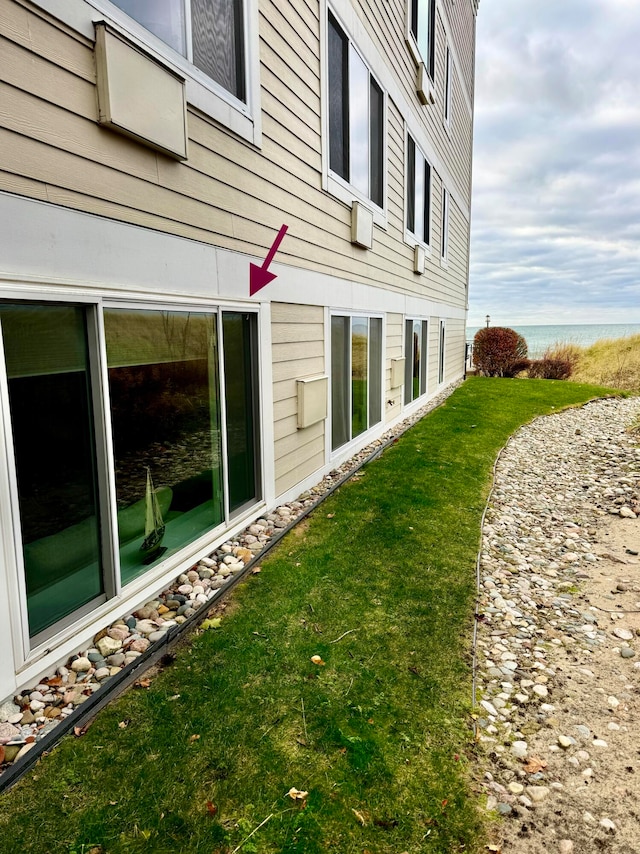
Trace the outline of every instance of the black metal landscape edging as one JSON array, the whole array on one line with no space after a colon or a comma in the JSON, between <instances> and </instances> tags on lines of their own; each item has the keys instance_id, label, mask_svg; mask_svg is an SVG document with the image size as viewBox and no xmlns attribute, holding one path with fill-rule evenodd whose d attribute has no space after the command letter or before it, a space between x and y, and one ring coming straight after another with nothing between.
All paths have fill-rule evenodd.
<instances>
[{"instance_id":1,"label":"black metal landscape edging","mask_svg":"<svg viewBox=\"0 0 640 854\"><path fill-rule=\"evenodd\" d=\"M62 737L77 727L81 728L94 718L97 713L155 664L192 629L205 619L212 606L226 598L231 592L250 572L253 566L267 554L280 540L363 467L381 455L384 451L422 418L444 403L447 396L418 418L385 440L337 481L289 523L285 528L279 529L257 554L234 576L182 624L168 628L164 638L153 643L148 649L106 682L71 713L34 744L32 748L0 774L0 794L9 789L31 768L35 765L41 756L53 748Z\"/></svg>"}]
</instances>

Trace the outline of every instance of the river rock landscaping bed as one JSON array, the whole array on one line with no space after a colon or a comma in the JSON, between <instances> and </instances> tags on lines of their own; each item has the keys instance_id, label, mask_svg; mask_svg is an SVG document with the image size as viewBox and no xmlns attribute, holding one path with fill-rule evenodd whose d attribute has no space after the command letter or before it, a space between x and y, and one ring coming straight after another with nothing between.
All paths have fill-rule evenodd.
<instances>
[{"instance_id":1,"label":"river rock landscaping bed","mask_svg":"<svg viewBox=\"0 0 640 854\"><path fill-rule=\"evenodd\" d=\"M537 420L518 431L500 455L484 524L479 569L475 685L477 739L484 748L484 785L487 810L503 818L496 824L494 851L524 854L588 854L605 851L631 854L638 851L640 777L640 437L627 428L640 417L640 399L606 399Z\"/></svg>"},{"instance_id":2,"label":"river rock landscaping bed","mask_svg":"<svg viewBox=\"0 0 640 854\"><path fill-rule=\"evenodd\" d=\"M135 612L127 614L96 634L91 647L80 650L54 672L0 705L0 774L37 745L43 738L99 690L107 691L109 680L131 665L152 646L165 640L170 629L183 623L201 609L212 606L230 584L269 544L278 534L304 515L336 486L388 443L445 400L460 383L456 382L445 389L412 415L326 475L316 486L300 495L298 499L278 507L249 524L239 536L222 544Z\"/></svg>"}]
</instances>

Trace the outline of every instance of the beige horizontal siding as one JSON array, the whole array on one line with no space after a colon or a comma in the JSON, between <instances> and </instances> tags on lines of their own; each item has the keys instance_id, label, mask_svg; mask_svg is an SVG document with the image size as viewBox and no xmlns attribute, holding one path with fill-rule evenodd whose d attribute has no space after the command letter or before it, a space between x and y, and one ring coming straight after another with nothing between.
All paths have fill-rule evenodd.
<instances>
[{"instance_id":1,"label":"beige horizontal siding","mask_svg":"<svg viewBox=\"0 0 640 854\"><path fill-rule=\"evenodd\" d=\"M325 373L324 318L324 309L320 307L274 303L271 310L274 414L274 444L276 495L281 494L298 482L313 474L324 462L325 420L304 429L297 429L297 387L296 380Z\"/></svg>"},{"instance_id":2,"label":"beige horizontal siding","mask_svg":"<svg viewBox=\"0 0 640 854\"><path fill-rule=\"evenodd\" d=\"M457 379L463 375L464 371L465 339L465 325L464 320L454 319L447 320L446 339L445 378L445 382L449 383Z\"/></svg>"},{"instance_id":3,"label":"beige horizontal siding","mask_svg":"<svg viewBox=\"0 0 640 854\"><path fill-rule=\"evenodd\" d=\"M403 402L403 385L396 388L391 389L391 359L403 357L403 315L389 312L386 317L386 347L385 378L385 396L383 403L385 422L390 422L400 415ZM389 401L393 401L393 405L389 406Z\"/></svg>"},{"instance_id":4,"label":"beige horizontal siding","mask_svg":"<svg viewBox=\"0 0 640 854\"><path fill-rule=\"evenodd\" d=\"M321 66L319 4L310 0L260 0L260 32L262 149L252 147L193 109L188 111L189 159L181 164L97 124L93 45L24 0L4 0L0 5L0 145L3 153L0 189L209 243L262 257L283 221L290 229L278 255L281 262L381 288L461 305L460 271L466 271L466 245L460 242L456 264L443 274L436 262L438 194L434 191L433 252L424 277L413 274L413 249L404 242L404 118L397 106L388 98L387 171L387 228L374 228L374 248L367 252L350 243L351 213L349 207L322 190L320 99ZM463 100L454 80L454 133L452 141L443 132L440 105L420 106L415 95L415 64L404 43L406 9L403 0L373 0L353 4L389 66L399 77L415 121L421 122L440 152L462 195L468 197L470 128L462 123ZM443 64L444 40L442 27L438 28L438 68Z\"/></svg>"}]
</instances>

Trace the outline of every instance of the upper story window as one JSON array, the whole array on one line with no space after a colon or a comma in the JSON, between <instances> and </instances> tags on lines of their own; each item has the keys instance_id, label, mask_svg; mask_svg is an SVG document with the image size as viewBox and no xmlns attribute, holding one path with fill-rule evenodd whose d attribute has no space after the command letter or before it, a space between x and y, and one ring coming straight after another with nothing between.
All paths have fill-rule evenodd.
<instances>
[{"instance_id":1,"label":"upper story window","mask_svg":"<svg viewBox=\"0 0 640 854\"><path fill-rule=\"evenodd\" d=\"M452 55L449 47L447 45L446 54L444 88L444 123L449 131L451 127L452 111Z\"/></svg>"},{"instance_id":2,"label":"upper story window","mask_svg":"<svg viewBox=\"0 0 640 854\"><path fill-rule=\"evenodd\" d=\"M435 0L410 0L410 17L409 26L413 41L419 53L421 61L425 63L429 76L434 80L435 56L435 38L436 4Z\"/></svg>"},{"instance_id":3,"label":"upper story window","mask_svg":"<svg viewBox=\"0 0 640 854\"><path fill-rule=\"evenodd\" d=\"M329 136L329 170L348 183L364 197L380 207L384 205L384 95L382 89L357 51L333 15L329 12L328 21L328 114Z\"/></svg>"},{"instance_id":4,"label":"upper story window","mask_svg":"<svg viewBox=\"0 0 640 854\"><path fill-rule=\"evenodd\" d=\"M180 54L208 76L241 101L246 101L246 87L244 67L243 0L141 0L111 0L114 4Z\"/></svg>"},{"instance_id":5,"label":"upper story window","mask_svg":"<svg viewBox=\"0 0 640 854\"><path fill-rule=\"evenodd\" d=\"M441 242L441 265L446 266L448 259L449 233L449 193L447 189L443 187L442 202Z\"/></svg>"},{"instance_id":6,"label":"upper story window","mask_svg":"<svg viewBox=\"0 0 640 854\"><path fill-rule=\"evenodd\" d=\"M407 218L406 227L408 232L421 242L430 245L431 193L431 166L417 146L412 137L407 135L407 171L406 202Z\"/></svg>"},{"instance_id":7,"label":"upper story window","mask_svg":"<svg viewBox=\"0 0 640 854\"><path fill-rule=\"evenodd\" d=\"M102 21L129 42L160 65L184 78L186 103L243 139L257 146L261 145L260 77L258 23L258 0L62 0L34 0L38 6L90 41L97 39L95 25ZM138 82L133 75L130 82L132 91Z\"/></svg>"}]
</instances>

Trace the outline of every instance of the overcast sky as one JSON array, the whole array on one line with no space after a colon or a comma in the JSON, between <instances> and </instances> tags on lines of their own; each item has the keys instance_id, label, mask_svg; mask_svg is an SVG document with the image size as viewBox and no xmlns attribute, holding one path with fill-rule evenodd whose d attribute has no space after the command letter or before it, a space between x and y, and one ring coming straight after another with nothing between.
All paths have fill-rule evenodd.
<instances>
[{"instance_id":1,"label":"overcast sky","mask_svg":"<svg viewBox=\"0 0 640 854\"><path fill-rule=\"evenodd\" d=\"M640 322L640 0L481 0L478 13L469 326L483 325L487 313L493 324Z\"/></svg>"}]
</instances>

